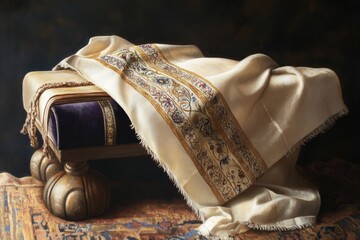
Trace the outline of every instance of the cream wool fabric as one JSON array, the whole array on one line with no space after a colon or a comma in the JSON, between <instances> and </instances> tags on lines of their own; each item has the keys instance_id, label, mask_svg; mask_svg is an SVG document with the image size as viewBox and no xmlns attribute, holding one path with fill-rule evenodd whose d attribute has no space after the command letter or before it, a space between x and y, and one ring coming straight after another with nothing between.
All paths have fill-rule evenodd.
<instances>
[{"instance_id":1,"label":"cream wool fabric","mask_svg":"<svg viewBox=\"0 0 360 240\"><path fill-rule=\"evenodd\" d=\"M347 111L343 102L338 78L334 72L326 68L280 67L269 57L261 54L252 55L240 61L227 59L204 57L198 47L158 44L154 45L166 60L173 65L208 81L210 85L217 89L228 105L233 115L243 132L255 155L263 162L266 173L249 187L228 201L221 201L207 181L199 171L179 138L164 118L149 100L126 81L122 72L114 67L101 62L100 58L116 51L134 48L133 44L117 36L92 37L88 44L76 53L60 62L53 70L73 69L81 76L106 92L120 104L129 117L135 130L143 144L174 181L190 205L203 221L199 229L200 233L208 237L225 239L252 228L262 230L285 230L306 227L314 224L320 205L320 198L317 190L296 173L295 168L299 146L305 141L318 133ZM132 62L130 54L128 59L123 62Z\"/></svg>"}]
</instances>

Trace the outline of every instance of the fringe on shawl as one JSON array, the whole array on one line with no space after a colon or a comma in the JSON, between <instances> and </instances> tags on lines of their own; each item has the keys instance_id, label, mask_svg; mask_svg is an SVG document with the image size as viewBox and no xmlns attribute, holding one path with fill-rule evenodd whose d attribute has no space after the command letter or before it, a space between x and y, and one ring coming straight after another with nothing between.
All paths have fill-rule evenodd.
<instances>
[{"instance_id":1,"label":"fringe on shawl","mask_svg":"<svg viewBox=\"0 0 360 240\"><path fill-rule=\"evenodd\" d=\"M239 223L239 225L242 225L247 227L252 230L259 231L275 232L276 231L290 231L301 230L309 228L313 228L316 226L315 225L311 223L301 224L303 225L290 226L286 227L286 226L282 227L273 225L264 225L255 223L249 220L250 221L244 221ZM242 236L241 235L241 234L230 235L226 236L216 236L211 234L207 229L203 228L200 227L197 231L199 236L202 236L210 240L235 240Z\"/></svg>"},{"instance_id":2,"label":"fringe on shawl","mask_svg":"<svg viewBox=\"0 0 360 240\"><path fill-rule=\"evenodd\" d=\"M157 156L151 149L141 135L139 134L134 125L129 126L134 130L137 137L140 142L141 145L145 148L148 153L157 164L164 170L179 192L183 196L186 201L187 205L194 211L198 218L202 218L201 217L199 213L199 208L196 203L194 203L190 197L186 192L180 185L176 179L176 178L168 168L165 164L163 164Z\"/></svg>"},{"instance_id":3,"label":"fringe on shawl","mask_svg":"<svg viewBox=\"0 0 360 240\"><path fill-rule=\"evenodd\" d=\"M303 138L297 143L291 147L291 148L285 155L285 156L289 156L290 155L308 142L320 134L324 133L328 130L335 124L336 120L337 120L343 116L348 114L348 108L345 106L343 109L331 116L322 124L316 128L311 132Z\"/></svg>"}]
</instances>

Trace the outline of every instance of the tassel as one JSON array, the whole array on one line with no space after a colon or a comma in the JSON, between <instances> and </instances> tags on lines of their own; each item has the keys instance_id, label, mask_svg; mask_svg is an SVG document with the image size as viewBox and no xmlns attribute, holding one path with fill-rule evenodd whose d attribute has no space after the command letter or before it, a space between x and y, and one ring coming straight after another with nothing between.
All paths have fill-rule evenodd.
<instances>
[{"instance_id":1,"label":"tassel","mask_svg":"<svg viewBox=\"0 0 360 240\"><path fill-rule=\"evenodd\" d=\"M30 104L30 107L28 111L24 125L20 132L25 135L28 134L30 140L30 144L33 148L37 148L39 144L36 134L36 120L39 111L38 106L40 97L43 92L49 89L55 88L68 87L78 87L94 85L90 82L60 82L58 83L46 83L38 88ZM44 154L49 157L49 152L48 150L49 146L48 142L47 129L44 129L43 138L44 145L43 148Z\"/></svg>"}]
</instances>

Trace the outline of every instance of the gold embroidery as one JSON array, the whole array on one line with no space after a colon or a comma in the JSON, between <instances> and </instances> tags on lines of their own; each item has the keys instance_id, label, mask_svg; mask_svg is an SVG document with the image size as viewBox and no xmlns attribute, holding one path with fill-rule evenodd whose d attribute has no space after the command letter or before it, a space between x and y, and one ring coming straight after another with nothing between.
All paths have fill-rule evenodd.
<instances>
[{"instance_id":1,"label":"gold embroidery","mask_svg":"<svg viewBox=\"0 0 360 240\"><path fill-rule=\"evenodd\" d=\"M267 168L266 164L255 148L245 135L235 117L232 113L224 98L216 87L211 82L197 74L177 66L166 60L159 48L155 45L151 45L151 48L157 49L156 59L152 59L139 49L147 49L142 46L150 46L148 45L142 45L139 47L134 46L139 52L143 58L147 59L147 63L160 72L175 78L198 95L207 109L212 121L214 121L213 128L220 133L223 138L226 139L226 143L231 149L239 163L242 169L250 179L251 183L263 174ZM226 122L223 121L225 118Z\"/></svg>"},{"instance_id":2,"label":"gold embroidery","mask_svg":"<svg viewBox=\"0 0 360 240\"><path fill-rule=\"evenodd\" d=\"M140 45L104 56L96 60L104 65L116 71L124 81L131 85L134 89L146 97L171 128L175 135L180 141L202 176L221 203L227 202L246 189L265 172L266 166L259 155L246 137L220 92L207 80L195 74L180 68L168 62L154 45Z\"/></svg>"},{"instance_id":3,"label":"gold embroidery","mask_svg":"<svg viewBox=\"0 0 360 240\"><path fill-rule=\"evenodd\" d=\"M109 100L104 100L102 101L98 101L99 105L100 106L103 113L104 121L105 143L105 145L111 145L116 144L116 122L114 113L113 109Z\"/></svg>"}]
</instances>

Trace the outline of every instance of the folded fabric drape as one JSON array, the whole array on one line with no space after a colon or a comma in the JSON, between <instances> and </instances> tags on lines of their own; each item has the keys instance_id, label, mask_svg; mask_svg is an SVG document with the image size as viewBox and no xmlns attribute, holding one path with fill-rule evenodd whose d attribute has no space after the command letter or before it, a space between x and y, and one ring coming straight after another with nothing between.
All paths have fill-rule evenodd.
<instances>
[{"instance_id":1,"label":"folded fabric drape","mask_svg":"<svg viewBox=\"0 0 360 240\"><path fill-rule=\"evenodd\" d=\"M151 44L135 45L118 36L92 37L86 46L59 63L53 70L71 69L109 94L126 112L139 138L148 151L168 173L190 205L203 221L198 233L208 237L226 239L252 228L262 230L286 230L307 227L315 223L315 218L320 206L320 198L316 188L306 181L296 173L295 167L300 145L326 128L348 110L342 100L341 90L338 78L334 72L324 68L290 67L280 67L268 56L260 54L252 55L240 61L220 58L206 58L197 47L190 45L186 46L159 44Z\"/></svg>"}]
</instances>

